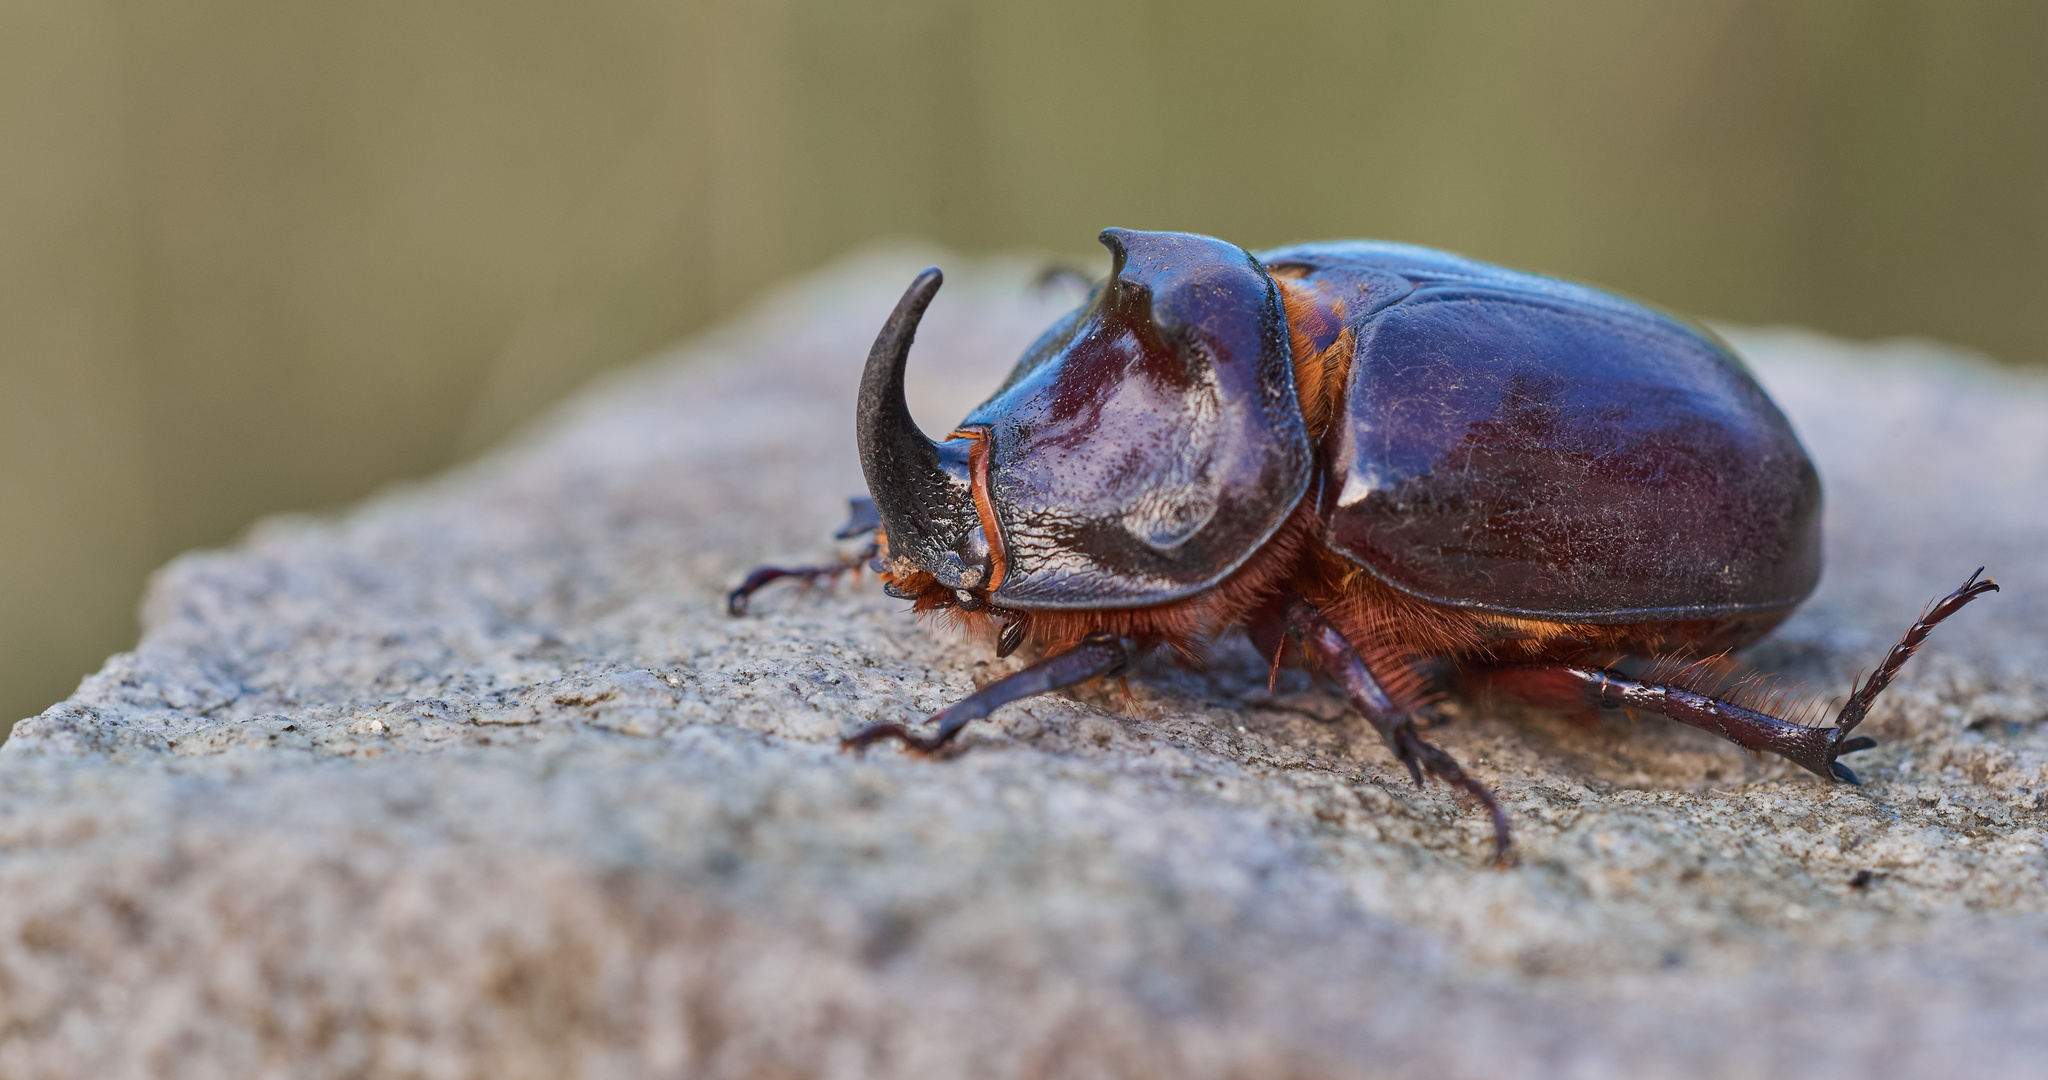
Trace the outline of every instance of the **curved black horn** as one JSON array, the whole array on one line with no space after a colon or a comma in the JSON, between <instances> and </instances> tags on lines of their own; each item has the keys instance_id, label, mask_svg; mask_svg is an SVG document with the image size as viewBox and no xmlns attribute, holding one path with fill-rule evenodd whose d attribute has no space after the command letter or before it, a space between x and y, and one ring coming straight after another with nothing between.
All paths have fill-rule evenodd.
<instances>
[{"instance_id":1,"label":"curved black horn","mask_svg":"<svg viewBox=\"0 0 2048 1080\"><path fill-rule=\"evenodd\" d=\"M936 447L919 430L909 412L904 394L904 377L910 350L919 321L942 283L943 275L936 266L924 270L904 293L873 344L865 367L857 404L857 437L862 465L871 490L890 486L904 472L928 471L937 465Z\"/></svg>"},{"instance_id":2,"label":"curved black horn","mask_svg":"<svg viewBox=\"0 0 2048 1080\"><path fill-rule=\"evenodd\" d=\"M925 269L903 294L875 341L866 364L857 405L856 428L862 468L886 535L890 557L912 559L950 585L959 583L960 560L952 551L964 535L979 524L973 501L964 444L933 442L920 431L910 414L904 395L904 373L916 328L943 280L939 268Z\"/></svg>"}]
</instances>

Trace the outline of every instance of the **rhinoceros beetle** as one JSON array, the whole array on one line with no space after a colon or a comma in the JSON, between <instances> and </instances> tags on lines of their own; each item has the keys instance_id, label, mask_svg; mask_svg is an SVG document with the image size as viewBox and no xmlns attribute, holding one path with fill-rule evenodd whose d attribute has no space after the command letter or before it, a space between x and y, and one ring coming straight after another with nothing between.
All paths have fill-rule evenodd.
<instances>
[{"instance_id":1,"label":"rhinoceros beetle","mask_svg":"<svg viewBox=\"0 0 2048 1080\"><path fill-rule=\"evenodd\" d=\"M1784 416L1731 351L1701 329L1603 291L1404 244L1352 241L1305 244L1255 254L1208 236L1109 229L1100 235L1115 260L1109 278L1030 347L1002 385L941 442L922 434L904 404L904 372L915 328L942 283L938 268L923 271L894 308L868 356L857 403L858 449L869 490L841 537L875 533L868 552L828 567L757 569L728 599L735 615L759 587L782 576L816 581L868 564L914 610L990 626L1002 656L1032 639L1044 658L946 708L931 736L881 722L844 740L853 749L890 738L928 754L1004 703L1126 671L1135 651L1163 647L1193 660L1219 634L1242 630L1273 663L1315 668L1340 687L1420 785L1431 775L1469 794L1491 813L1498 857L1508 846L1507 820L1489 791L1419 733L1413 716L1446 670L1463 686L1494 685L1541 705L1654 713L1788 759L1824 778L1857 782L1839 755L1876 745L1851 731L1935 624L1997 585L1979 574L1927 610L1828 726L1785 717L1781 698L1747 686L1721 693L1721 657L1764 636L1812 592L1821 568L1821 489L1816 470Z\"/></svg>"}]
</instances>

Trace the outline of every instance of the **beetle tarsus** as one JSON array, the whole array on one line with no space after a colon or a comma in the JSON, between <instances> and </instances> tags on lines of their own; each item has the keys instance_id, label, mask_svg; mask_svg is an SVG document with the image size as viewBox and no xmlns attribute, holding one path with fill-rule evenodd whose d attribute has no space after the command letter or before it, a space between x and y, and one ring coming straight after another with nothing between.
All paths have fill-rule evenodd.
<instances>
[{"instance_id":1,"label":"beetle tarsus","mask_svg":"<svg viewBox=\"0 0 2048 1080\"><path fill-rule=\"evenodd\" d=\"M878 552L878 545L870 543L860 554L845 556L829 565L789 568L766 566L755 568L727 597L727 612L733 618L747 615L751 596L769 583L786 578L797 578L807 586L814 586L822 581L829 585L836 584L839 578L848 573L858 574Z\"/></svg>"},{"instance_id":2,"label":"beetle tarsus","mask_svg":"<svg viewBox=\"0 0 2048 1080\"><path fill-rule=\"evenodd\" d=\"M1119 675L1130 665L1130 651L1120 638L1107 634L1093 634L1072 649L1044 659L976 691L934 716L939 728L931 736L921 736L894 722L873 724L841 740L841 749L857 751L882 740L895 739L917 754L930 755L941 751L970 721L986 718L994 709L1020 699L1066 688L1101 677Z\"/></svg>"},{"instance_id":3,"label":"beetle tarsus","mask_svg":"<svg viewBox=\"0 0 2048 1080\"><path fill-rule=\"evenodd\" d=\"M841 740L841 749L858 751L878 742L893 738L900 741L906 749L921 755L930 755L936 753L950 740L952 733L946 732L942 725L941 734L928 737L919 735L896 723L890 722L874 724Z\"/></svg>"},{"instance_id":4,"label":"beetle tarsus","mask_svg":"<svg viewBox=\"0 0 2048 1080\"><path fill-rule=\"evenodd\" d=\"M1493 862L1504 866L1512 844L1507 817L1490 790L1466 773L1450 754L1421 737L1410 714L1395 704L1354 647L1310 602L1296 597L1286 607L1287 630L1319 668L1342 686L1353 705L1379 732L1391 751L1407 768L1419 788L1424 785L1426 773L1471 797L1488 811L1494 831Z\"/></svg>"},{"instance_id":5,"label":"beetle tarsus","mask_svg":"<svg viewBox=\"0 0 2048 1080\"><path fill-rule=\"evenodd\" d=\"M1848 738L1849 733L1863 720L1875 699L1890 683L1900 669L1925 641L1934 627L1980 596L2000 590L1995 581L1982 577L1985 567L1979 567L1962 586L1929 606L1894 646L1868 680L1856 686L1838 714L1833 730L1838 744L1837 753L1876 746L1875 741L1867 738Z\"/></svg>"},{"instance_id":6,"label":"beetle tarsus","mask_svg":"<svg viewBox=\"0 0 2048 1080\"><path fill-rule=\"evenodd\" d=\"M1395 753L1409 768L1419 788L1423 785L1423 771L1471 797L1488 812L1494 831L1494 862L1505 864L1510 847L1510 831L1505 813L1489 789L1466 773L1447 752L1421 738L1411 719L1404 718L1396 727Z\"/></svg>"}]
</instances>

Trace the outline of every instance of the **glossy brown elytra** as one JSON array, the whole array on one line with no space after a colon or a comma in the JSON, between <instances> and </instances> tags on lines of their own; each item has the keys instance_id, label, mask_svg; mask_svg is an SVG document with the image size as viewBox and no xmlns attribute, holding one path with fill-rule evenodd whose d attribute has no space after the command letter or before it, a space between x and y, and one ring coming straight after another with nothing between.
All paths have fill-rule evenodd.
<instances>
[{"instance_id":1,"label":"glossy brown elytra","mask_svg":"<svg viewBox=\"0 0 2048 1080\"><path fill-rule=\"evenodd\" d=\"M1651 712L1784 757L1826 779L1857 782L1838 756L1875 744L1851 731L1932 627L1996 584L1977 575L1927 610L1828 726L1797 722L1754 694L1717 695L1700 665L1673 658L1718 656L1764 636L1810 594L1820 572L1820 483L1785 417L1724 345L1689 324L1602 291L1407 245L1333 241L1254 254L1207 236L1106 230L1101 237L1115 259L1109 279L1030 347L1002 386L941 442L926 438L909 416L902 383L915 327L942 282L937 268L917 277L887 320L868 359L857 404L859 451L870 492L841 536L876 535L869 552L828 567L756 570L728 599L737 615L755 590L778 577L825 578L872 563L892 596L994 630L999 656L1033 640L1044 658L945 709L930 736L885 722L847 738L852 749L887 739L930 753L1002 704L1126 670L1135 652L1161 647L1193 659L1216 636L1242 630L1275 664L1306 664L1339 685L1419 784L1432 775L1468 793L1491 813L1498 857L1508 849L1508 823L1490 792L1417 731L1413 712L1444 671L1466 686L1484 682L1541 704Z\"/></svg>"}]
</instances>

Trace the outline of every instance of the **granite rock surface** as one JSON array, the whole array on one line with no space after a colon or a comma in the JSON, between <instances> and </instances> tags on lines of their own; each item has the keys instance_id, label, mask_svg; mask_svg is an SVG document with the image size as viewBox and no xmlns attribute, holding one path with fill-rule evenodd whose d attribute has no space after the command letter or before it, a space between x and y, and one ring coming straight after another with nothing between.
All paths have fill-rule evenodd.
<instances>
[{"instance_id":1,"label":"granite rock surface","mask_svg":"<svg viewBox=\"0 0 2048 1080\"><path fill-rule=\"evenodd\" d=\"M1747 662L1831 696L1872 665L1921 607L1983 565L2006 587L1945 625L1875 710L1861 788L1835 786L1676 725L1611 718L1590 727L1497 704L1449 702L1432 717L1431 733L1499 794L1517 829L1514 866L1489 869L1486 819L1436 785L1419 792L1339 700L1292 672L1271 692L1248 646L1225 645L1205 671L1148 662L1127 682L1019 704L970 729L957 759L838 753L839 736L874 720L915 721L1010 668L987 644L919 627L873 585L763 592L746 620L723 615L721 594L755 562L826 559L845 496L861 491L849 405L868 341L922 257L885 252L789 288L747 319L590 391L487 460L334 516L269 520L233 550L187 555L159 573L146 601L144 639L0 746L0 1076L1618 1077L2039 1075L2048 1039L2048 381L1925 344L1854 346L1792 331L1730 334L1810 445L1827 485L1827 570L1817 595ZM913 405L929 431L947 428L1073 296L1032 292L1026 266L945 259L950 276L912 353Z\"/></svg>"}]
</instances>

